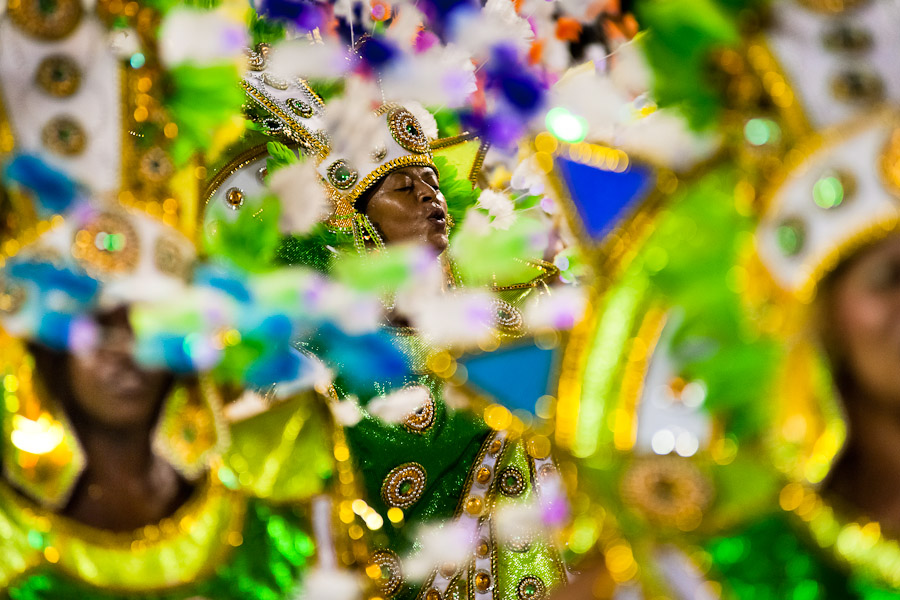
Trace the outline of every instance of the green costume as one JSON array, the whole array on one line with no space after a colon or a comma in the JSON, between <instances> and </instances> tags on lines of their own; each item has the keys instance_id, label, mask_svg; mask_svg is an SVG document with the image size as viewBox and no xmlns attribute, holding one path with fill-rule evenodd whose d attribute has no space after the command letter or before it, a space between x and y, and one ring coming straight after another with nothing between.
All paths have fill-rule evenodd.
<instances>
[{"instance_id":1,"label":"green costume","mask_svg":"<svg viewBox=\"0 0 900 600\"><path fill-rule=\"evenodd\" d=\"M492 512L506 505L530 503L538 496L542 478L557 478L556 469L547 449L526 453L524 444L506 431L495 431L469 410L450 409L444 399L444 382L434 372L446 372L453 359L447 352L436 352L411 328L385 328L411 361L411 374L402 382L368 382L375 392L363 396L339 376L330 392L334 403L359 394L361 421L346 427L347 444L362 478L368 504L379 516L368 521L375 550L371 560L381 568L381 594L393 598L540 598L566 579L565 569L551 540L522 540L511 548L495 541L491 523ZM364 258L370 248L385 250L385 244L366 216L353 207L354 200L392 171L410 165L431 166L440 176L440 189L446 193L451 216L463 213L478 197L473 185L485 149L479 141L464 135L453 139L429 140L414 115L398 105L384 105L375 112L389 133L385 147L372 149L371 164L354 165L330 147L323 131L327 106L305 81L282 81L266 71L267 48L261 47L251 55L251 69L243 83L254 128L266 131L268 139L252 133L230 162L215 171L207 191L206 223L238 220L242 211L267 210L254 202L268 195L264 183L278 168L290 168L299 160L313 160L331 205L327 222L316 226L310 235L288 239L278 252L278 260L331 272L341 261L341 252ZM460 519L477 538L467 564L445 564L423 582L407 581L401 571L401 559L416 553L415 534L420 524ZM557 271L539 261L519 264L511 281L496 286L498 310L502 311L500 335L519 336L521 313L516 305ZM400 387L423 386L429 394L426 403L400 423L387 423L366 412L367 403ZM448 286L460 283L448 261L443 263ZM366 273L366 262L357 262L358 273ZM343 514L352 519L352 512L345 506Z\"/></svg>"}]
</instances>

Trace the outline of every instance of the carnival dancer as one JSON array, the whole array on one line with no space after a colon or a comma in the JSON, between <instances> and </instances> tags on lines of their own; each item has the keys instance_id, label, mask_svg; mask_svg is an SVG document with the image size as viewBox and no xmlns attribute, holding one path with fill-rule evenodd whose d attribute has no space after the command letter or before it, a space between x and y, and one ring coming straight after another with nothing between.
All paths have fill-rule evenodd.
<instances>
[{"instance_id":1,"label":"carnival dancer","mask_svg":"<svg viewBox=\"0 0 900 600\"><path fill-rule=\"evenodd\" d=\"M159 29L189 23L232 34L244 28L221 13L102 0L88 9L78 0L44 3L27 1L11 3L0 21L0 148L3 160L2 372L3 376L0 587L9 598L289 598L314 585L313 566L329 586L358 591L359 583L337 569L354 560L354 542L332 526L331 482L353 483L344 445L323 405L289 402L244 421L228 424L219 388L206 373L179 373L142 366L134 358L135 335L129 314L134 305L187 295L196 256L197 161L220 129L240 107L240 94L207 99L202 83L222 88L239 77L223 48L211 49L216 64L195 64L171 54L163 65Z\"/></svg>"}]
</instances>

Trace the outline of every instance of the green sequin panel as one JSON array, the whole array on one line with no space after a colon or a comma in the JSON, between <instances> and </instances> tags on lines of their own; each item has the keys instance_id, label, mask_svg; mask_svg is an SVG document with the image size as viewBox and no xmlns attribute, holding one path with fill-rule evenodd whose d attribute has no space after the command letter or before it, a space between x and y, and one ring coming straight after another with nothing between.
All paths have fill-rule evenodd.
<instances>
[{"instance_id":1,"label":"green sequin panel","mask_svg":"<svg viewBox=\"0 0 900 600\"><path fill-rule=\"evenodd\" d=\"M717 539L708 545L713 565L711 575L723 583L723 599L730 600L900 600L900 590L885 590L861 580L839 566L800 531L786 514L778 514L759 521L737 534Z\"/></svg>"},{"instance_id":2,"label":"green sequin panel","mask_svg":"<svg viewBox=\"0 0 900 600\"><path fill-rule=\"evenodd\" d=\"M297 511L284 507L275 508L257 500L250 500L243 533L243 541L211 575L195 584L164 592L118 593L87 586L70 578L51 567L42 567L24 576L6 591L10 600L187 600L193 598L202 598L212 600L280 600L291 598L301 589L303 574L314 561L315 545L309 533L310 527L307 518Z\"/></svg>"}]
</instances>

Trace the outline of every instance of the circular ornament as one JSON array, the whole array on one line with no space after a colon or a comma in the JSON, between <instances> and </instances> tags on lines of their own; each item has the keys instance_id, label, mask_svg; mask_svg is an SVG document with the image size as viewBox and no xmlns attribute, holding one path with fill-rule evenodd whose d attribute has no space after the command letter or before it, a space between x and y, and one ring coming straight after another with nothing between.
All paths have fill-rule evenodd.
<instances>
[{"instance_id":1,"label":"circular ornament","mask_svg":"<svg viewBox=\"0 0 900 600\"><path fill-rule=\"evenodd\" d=\"M64 38L74 31L80 22L83 14L82 0L10 0L6 10L14 24L26 33L39 39L55 41Z\"/></svg>"},{"instance_id":2,"label":"circular ornament","mask_svg":"<svg viewBox=\"0 0 900 600\"><path fill-rule=\"evenodd\" d=\"M188 258L185 254L180 244L167 235L162 235L156 240L154 251L154 263L156 267L160 272L174 276L183 279L187 278L190 267L190 262Z\"/></svg>"},{"instance_id":3,"label":"circular ornament","mask_svg":"<svg viewBox=\"0 0 900 600\"><path fill-rule=\"evenodd\" d=\"M476 472L475 479L479 484L483 485L487 485L491 480L492 473L490 468L487 466L483 466Z\"/></svg>"},{"instance_id":4,"label":"circular ornament","mask_svg":"<svg viewBox=\"0 0 900 600\"><path fill-rule=\"evenodd\" d=\"M393 552L389 550L379 550L372 554L371 559L371 563L376 565L380 568L381 574L380 580L376 583L381 593L385 596L391 596L395 594L401 585L402 579L401 563L398 556Z\"/></svg>"},{"instance_id":5,"label":"circular ornament","mask_svg":"<svg viewBox=\"0 0 900 600\"><path fill-rule=\"evenodd\" d=\"M256 174L257 180L260 184L265 184L265 180L268 174L267 167L262 167L258 169Z\"/></svg>"},{"instance_id":6,"label":"circular ornament","mask_svg":"<svg viewBox=\"0 0 900 600\"><path fill-rule=\"evenodd\" d=\"M406 509L415 504L424 493L427 477L425 469L419 463L409 462L392 469L384 479L381 490L383 500L388 506Z\"/></svg>"},{"instance_id":7,"label":"circular ornament","mask_svg":"<svg viewBox=\"0 0 900 600\"><path fill-rule=\"evenodd\" d=\"M480 570L475 573L474 582L476 591L480 593L487 593L492 587L492 582L490 574L486 571Z\"/></svg>"},{"instance_id":8,"label":"circular ornament","mask_svg":"<svg viewBox=\"0 0 900 600\"><path fill-rule=\"evenodd\" d=\"M803 249L806 239L806 235L805 226L802 220L796 217L788 217L780 222L776 227L775 235L778 246L783 255L790 257L798 256Z\"/></svg>"},{"instance_id":9,"label":"circular ornament","mask_svg":"<svg viewBox=\"0 0 900 600\"><path fill-rule=\"evenodd\" d=\"M541 579L535 576L525 576L519 582L517 588L517 597L521 600L540 600L544 598L547 590L545 585Z\"/></svg>"},{"instance_id":10,"label":"circular ornament","mask_svg":"<svg viewBox=\"0 0 900 600\"><path fill-rule=\"evenodd\" d=\"M429 392L428 398L426 403L422 405L407 417L403 422L405 428L414 433L423 433L427 431L432 427L435 417L435 404Z\"/></svg>"},{"instance_id":11,"label":"circular ornament","mask_svg":"<svg viewBox=\"0 0 900 600\"><path fill-rule=\"evenodd\" d=\"M371 156L373 162L380 163L386 158L387 154L387 147L382 145L377 147L372 151Z\"/></svg>"},{"instance_id":12,"label":"circular ornament","mask_svg":"<svg viewBox=\"0 0 900 600\"><path fill-rule=\"evenodd\" d=\"M521 311L508 302L500 299L494 299L492 302L496 318L496 324L498 329L504 333L511 334L516 334L521 332L524 321Z\"/></svg>"},{"instance_id":13,"label":"circular ornament","mask_svg":"<svg viewBox=\"0 0 900 600\"><path fill-rule=\"evenodd\" d=\"M137 267L140 257L140 247L138 235L132 223L123 215L112 213L102 213L85 226L76 232L71 251L73 256L87 271L108 274L120 274L132 272Z\"/></svg>"},{"instance_id":14,"label":"circular ornament","mask_svg":"<svg viewBox=\"0 0 900 600\"><path fill-rule=\"evenodd\" d=\"M56 54L44 58L38 67L35 77L37 85L48 94L55 97L70 97L78 91L81 81L81 71L74 59L62 54Z\"/></svg>"},{"instance_id":15,"label":"circular ornament","mask_svg":"<svg viewBox=\"0 0 900 600\"><path fill-rule=\"evenodd\" d=\"M850 53L861 52L870 49L873 43L873 39L870 32L855 25L851 22L839 22L833 27L825 32L822 37L823 46L829 51Z\"/></svg>"},{"instance_id":16,"label":"circular ornament","mask_svg":"<svg viewBox=\"0 0 900 600\"><path fill-rule=\"evenodd\" d=\"M27 299L27 292L23 286L13 283L4 278L0 278L0 313L11 315L17 313L22 307Z\"/></svg>"},{"instance_id":17,"label":"circular ornament","mask_svg":"<svg viewBox=\"0 0 900 600\"><path fill-rule=\"evenodd\" d=\"M283 131L284 127L280 120L273 117L263 118L261 123L269 132L274 133L279 133Z\"/></svg>"},{"instance_id":18,"label":"circular ornament","mask_svg":"<svg viewBox=\"0 0 900 600\"><path fill-rule=\"evenodd\" d=\"M245 194L239 187L231 187L226 192L224 198L226 205L230 207L233 210L237 210L243 205Z\"/></svg>"},{"instance_id":19,"label":"circular ornament","mask_svg":"<svg viewBox=\"0 0 900 600\"><path fill-rule=\"evenodd\" d=\"M884 95L884 83L882 78L876 73L872 71L859 69L860 70L847 70L835 76L831 82L831 90L834 97L846 103L863 104L872 104L881 100Z\"/></svg>"},{"instance_id":20,"label":"circular ornament","mask_svg":"<svg viewBox=\"0 0 900 600\"><path fill-rule=\"evenodd\" d=\"M692 523L696 526L712 499L712 487L706 478L697 467L685 459L672 456L658 456L635 462L623 477L622 486L623 498L648 518L659 523L675 524L681 528L684 523Z\"/></svg>"},{"instance_id":21,"label":"circular ornament","mask_svg":"<svg viewBox=\"0 0 900 600\"><path fill-rule=\"evenodd\" d=\"M410 112L403 108L399 107L391 110L388 116L389 129L393 138L401 147L410 152L421 154L430 154L430 146L420 124Z\"/></svg>"},{"instance_id":22,"label":"circular ornament","mask_svg":"<svg viewBox=\"0 0 900 600\"><path fill-rule=\"evenodd\" d=\"M498 483L500 491L505 495L511 497L515 497L520 495L525 491L527 484L524 476L518 468L513 466L509 466L500 471L498 475Z\"/></svg>"},{"instance_id":23,"label":"circular ornament","mask_svg":"<svg viewBox=\"0 0 900 600\"><path fill-rule=\"evenodd\" d=\"M356 183L358 179L358 171L350 167L345 160L339 159L334 162L328 167L327 172L328 178L333 186L341 190L347 190L353 187Z\"/></svg>"},{"instance_id":24,"label":"circular ornament","mask_svg":"<svg viewBox=\"0 0 900 600\"><path fill-rule=\"evenodd\" d=\"M297 98L289 98L286 102L289 109L298 116L308 119L314 115L313 107L309 104Z\"/></svg>"},{"instance_id":25,"label":"circular ornament","mask_svg":"<svg viewBox=\"0 0 900 600\"><path fill-rule=\"evenodd\" d=\"M74 156L82 153L86 146L87 140L85 131L79 123L69 116L58 116L46 123L42 130L42 141L45 147L57 154L65 156Z\"/></svg>"},{"instance_id":26,"label":"circular ornament","mask_svg":"<svg viewBox=\"0 0 900 600\"><path fill-rule=\"evenodd\" d=\"M425 600L442 600L443 596L439 590L435 588L430 588L425 595Z\"/></svg>"},{"instance_id":27,"label":"circular ornament","mask_svg":"<svg viewBox=\"0 0 900 600\"><path fill-rule=\"evenodd\" d=\"M497 455L503 447L503 441L500 439L494 439L491 443L488 449L489 455L493 456Z\"/></svg>"},{"instance_id":28,"label":"circular ornament","mask_svg":"<svg viewBox=\"0 0 900 600\"><path fill-rule=\"evenodd\" d=\"M486 558L490 554L491 546L488 540L484 538L480 539L476 548L476 555L480 558Z\"/></svg>"},{"instance_id":29,"label":"circular ornament","mask_svg":"<svg viewBox=\"0 0 900 600\"><path fill-rule=\"evenodd\" d=\"M143 180L153 183L160 183L173 175L174 171L174 167L169 157L162 148L155 146L144 153L139 162L139 174Z\"/></svg>"}]
</instances>

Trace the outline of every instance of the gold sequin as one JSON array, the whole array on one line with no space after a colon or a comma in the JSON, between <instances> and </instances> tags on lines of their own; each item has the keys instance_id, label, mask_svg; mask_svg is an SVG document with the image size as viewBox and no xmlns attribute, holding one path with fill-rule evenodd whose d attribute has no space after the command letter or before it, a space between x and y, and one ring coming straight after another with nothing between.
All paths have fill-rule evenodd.
<instances>
[{"instance_id":1,"label":"gold sequin","mask_svg":"<svg viewBox=\"0 0 900 600\"><path fill-rule=\"evenodd\" d=\"M493 456L497 454L502 449L503 443L501 439L495 439L490 445L489 449L489 453Z\"/></svg>"},{"instance_id":2,"label":"gold sequin","mask_svg":"<svg viewBox=\"0 0 900 600\"><path fill-rule=\"evenodd\" d=\"M479 558L486 558L490 551L490 546L489 542L485 539L481 539L478 544L476 548L476 553Z\"/></svg>"},{"instance_id":3,"label":"gold sequin","mask_svg":"<svg viewBox=\"0 0 900 600\"><path fill-rule=\"evenodd\" d=\"M81 72L76 62L66 55L56 54L44 58L38 68L35 76L36 84L48 94L55 97L67 97L76 93L80 87L81 79Z\"/></svg>"},{"instance_id":4,"label":"gold sequin","mask_svg":"<svg viewBox=\"0 0 900 600\"><path fill-rule=\"evenodd\" d=\"M476 475L476 481L482 485L486 484L490 481L491 477L491 469L485 466L479 469Z\"/></svg>"},{"instance_id":5,"label":"gold sequin","mask_svg":"<svg viewBox=\"0 0 900 600\"><path fill-rule=\"evenodd\" d=\"M224 198L226 203L232 210L236 210L241 207L244 201L244 192L239 188L233 187L227 190Z\"/></svg>"},{"instance_id":6,"label":"gold sequin","mask_svg":"<svg viewBox=\"0 0 900 600\"><path fill-rule=\"evenodd\" d=\"M384 502L389 506L405 509L410 507L418 501L424 492L426 484L427 476L425 469L419 463L411 462L399 466L390 471L384 480L381 491Z\"/></svg>"},{"instance_id":7,"label":"gold sequin","mask_svg":"<svg viewBox=\"0 0 900 600\"><path fill-rule=\"evenodd\" d=\"M490 590L492 584L490 575L485 571L479 571L475 574L474 581L475 587L478 592L484 593Z\"/></svg>"},{"instance_id":8,"label":"gold sequin","mask_svg":"<svg viewBox=\"0 0 900 600\"><path fill-rule=\"evenodd\" d=\"M59 116L50 120L42 129L42 143L51 151L64 156L74 156L83 152L86 146L87 140L85 131L79 123L69 116Z\"/></svg>"},{"instance_id":9,"label":"gold sequin","mask_svg":"<svg viewBox=\"0 0 900 600\"><path fill-rule=\"evenodd\" d=\"M465 506L465 510L471 515L475 516L480 515L483 509L483 503L481 499L475 496L470 496L467 500Z\"/></svg>"},{"instance_id":10,"label":"gold sequin","mask_svg":"<svg viewBox=\"0 0 900 600\"><path fill-rule=\"evenodd\" d=\"M73 32L80 22L83 14L83 10L81 0L9 0L7 7L7 12L12 22L22 30L32 36L44 40L59 40Z\"/></svg>"}]
</instances>

